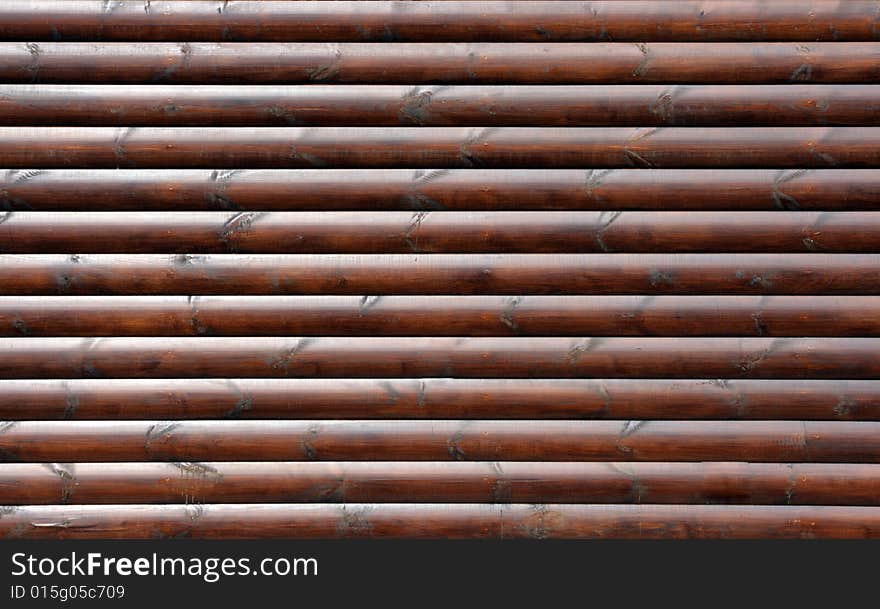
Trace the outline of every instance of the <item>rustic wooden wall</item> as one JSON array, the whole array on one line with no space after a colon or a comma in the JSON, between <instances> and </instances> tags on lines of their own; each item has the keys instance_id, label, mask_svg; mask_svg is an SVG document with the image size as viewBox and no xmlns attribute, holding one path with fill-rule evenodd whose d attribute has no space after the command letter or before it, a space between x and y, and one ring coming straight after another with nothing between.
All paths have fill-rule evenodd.
<instances>
[{"instance_id":1,"label":"rustic wooden wall","mask_svg":"<svg viewBox=\"0 0 880 609\"><path fill-rule=\"evenodd\" d=\"M880 2L865 0L356 1L0 0L0 419L0 536L30 538L275 537L880 537Z\"/></svg>"}]
</instances>

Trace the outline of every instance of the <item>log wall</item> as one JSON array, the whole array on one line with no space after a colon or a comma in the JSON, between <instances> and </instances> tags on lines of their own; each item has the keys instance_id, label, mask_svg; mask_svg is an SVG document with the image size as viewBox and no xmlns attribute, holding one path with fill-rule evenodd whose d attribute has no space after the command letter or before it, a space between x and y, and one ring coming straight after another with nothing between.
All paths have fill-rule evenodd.
<instances>
[{"instance_id":1,"label":"log wall","mask_svg":"<svg viewBox=\"0 0 880 609\"><path fill-rule=\"evenodd\" d=\"M880 2L866 0L387 1L0 0L0 536L30 538L280 537L547 538L880 538Z\"/></svg>"}]
</instances>

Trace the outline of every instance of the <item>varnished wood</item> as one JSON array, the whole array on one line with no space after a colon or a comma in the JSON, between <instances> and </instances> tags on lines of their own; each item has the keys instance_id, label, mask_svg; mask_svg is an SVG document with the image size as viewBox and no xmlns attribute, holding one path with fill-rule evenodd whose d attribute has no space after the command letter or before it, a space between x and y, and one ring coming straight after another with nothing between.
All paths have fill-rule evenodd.
<instances>
[{"instance_id":1,"label":"varnished wood","mask_svg":"<svg viewBox=\"0 0 880 609\"><path fill-rule=\"evenodd\" d=\"M0 42L0 81L7 83L256 84L346 83L351 84L714 84L876 84L880 73L880 42L689 43L685 42L495 43L488 42L469 43L212 43L180 41L173 43Z\"/></svg>"},{"instance_id":2,"label":"varnished wood","mask_svg":"<svg viewBox=\"0 0 880 609\"><path fill-rule=\"evenodd\" d=\"M880 463L880 422L850 421L632 421L608 420L596 421L400 420L242 421L26 421L5 423L0 430L0 462L204 461L208 460L253 461L534 461L704 461Z\"/></svg>"},{"instance_id":3,"label":"varnished wood","mask_svg":"<svg viewBox=\"0 0 880 609\"><path fill-rule=\"evenodd\" d=\"M713 86L620 85L612 86L453 86L325 85L292 86L32 85L0 85L0 125L167 126L447 126L739 126L743 124L783 126L880 126L880 85L789 85Z\"/></svg>"},{"instance_id":4,"label":"varnished wood","mask_svg":"<svg viewBox=\"0 0 880 609\"><path fill-rule=\"evenodd\" d=\"M0 336L86 336L379 336L807 336L880 336L880 298L872 296L718 296L708 299L692 296L183 296L57 296L0 296Z\"/></svg>"},{"instance_id":5,"label":"varnished wood","mask_svg":"<svg viewBox=\"0 0 880 609\"><path fill-rule=\"evenodd\" d=\"M880 358L873 357L880 348L879 338L661 338L623 337L531 338L526 341L518 337L479 338L297 337L148 337L132 338L0 338L0 366L6 378L44 378L309 377L405 377L526 378L789 378L880 379Z\"/></svg>"},{"instance_id":6,"label":"varnished wood","mask_svg":"<svg viewBox=\"0 0 880 609\"><path fill-rule=\"evenodd\" d=\"M880 379L879 338L531 338L527 342L517 337L481 338L392 338L380 337L304 338L250 337L244 338L186 337L178 338L0 338L0 366L6 378L89 378L130 377L152 378L201 377L375 377L566 378L613 377L626 378L783 378Z\"/></svg>"},{"instance_id":7,"label":"varnished wood","mask_svg":"<svg viewBox=\"0 0 880 609\"><path fill-rule=\"evenodd\" d=\"M709 503L792 505L880 505L880 464L853 464L578 462L220 462L176 462L172 463L88 463L0 464L0 503L7 505L185 503L403 502L424 503L590 503L692 504Z\"/></svg>"},{"instance_id":8,"label":"varnished wood","mask_svg":"<svg viewBox=\"0 0 880 609\"><path fill-rule=\"evenodd\" d=\"M703 294L880 295L880 254L809 254L527 254L335 255L85 255L22 255L0 254L0 295L149 295L210 294L277 295L289 294L354 295L449 295L670 294Z\"/></svg>"},{"instance_id":9,"label":"varnished wood","mask_svg":"<svg viewBox=\"0 0 880 609\"><path fill-rule=\"evenodd\" d=\"M175 213L133 212L8 212L0 223L0 251L11 253L167 253L190 254L213 253L341 253L364 254L399 253L588 253L637 252L641 253L730 252L747 253L774 252L880 253L880 212L766 212L306 212L179 212Z\"/></svg>"},{"instance_id":10,"label":"varnished wood","mask_svg":"<svg viewBox=\"0 0 880 609\"><path fill-rule=\"evenodd\" d=\"M691 0L661 1L547 2L449 1L431 2L341 1L302 2L280 1L238 1L233 4L214 1L164 1L155 3L131 0L115 0L109 4L95 0L6 0L0 4L0 39L55 41L165 40L214 41L361 41L384 42L419 41L655 41L878 40L875 2L864 0L831 1L827 0L775 0L771 3L751 1L696 2Z\"/></svg>"},{"instance_id":11,"label":"varnished wood","mask_svg":"<svg viewBox=\"0 0 880 609\"><path fill-rule=\"evenodd\" d=\"M596 169L574 170L526 169L509 170L453 169L422 169L212 170L47 170L30 168L0 172L0 208L5 210L64 211L202 211L206 210L283 211L394 211L584 210L607 211L636 210L672 211L677 210L809 210L880 211L880 169L822 169L808 170L742 169L708 170Z\"/></svg>"},{"instance_id":12,"label":"varnished wood","mask_svg":"<svg viewBox=\"0 0 880 609\"><path fill-rule=\"evenodd\" d=\"M638 419L880 420L880 380L672 379L572 379L326 378L281 379L261 378L193 379L102 379L0 380L0 419L9 420L279 419Z\"/></svg>"},{"instance_id":13,"label":"varnished wood","mask_svg":"<svg viewBox=\"0 0 880 609\"><path fill-rule=\"evenodd\" d=\"M295 127L223 128L0 127L0 165L11 168L289 168L513 168L542 166L548 168L742 168L771 166L781 168L880 168L880 127L788 128L584 128L338 127L301 128Z\"/></svg>"},{"instance_id":14,"label":"varnished wood","mask_svg":"<svg viewBox=\"0 0 880 609\"><path fill-rule=\"evenodd\" d=\"M277 504L201 505L65 506L32 506L6 509L0 524L0 537L18 539L151 539L176 537L256 539L261 538L392 538L569 539L625 538L634 539L753 539L880 538L880 508L873 506L749 506L701 505L581 505L393 504L317 504L303 505Z\"/></svg>"}]
</instances>

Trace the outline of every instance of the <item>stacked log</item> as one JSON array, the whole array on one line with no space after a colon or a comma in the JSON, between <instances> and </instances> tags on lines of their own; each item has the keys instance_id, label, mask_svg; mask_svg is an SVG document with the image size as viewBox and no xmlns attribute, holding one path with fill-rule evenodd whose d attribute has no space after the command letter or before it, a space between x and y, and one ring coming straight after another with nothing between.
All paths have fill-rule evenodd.
<instances>
[{"instance_id":1,"label":"stacked log","mask_svg":"<svg viewBox=\"0 0 880 609\"><path fill-rule=\"evenodd\" d=\"M859 538L880 536L880 41L876 1L691 1L202 1L0 0L0 511L0 536L27 538L256 538L399 537L426 538Z\"/></svg>"}]
</instances>

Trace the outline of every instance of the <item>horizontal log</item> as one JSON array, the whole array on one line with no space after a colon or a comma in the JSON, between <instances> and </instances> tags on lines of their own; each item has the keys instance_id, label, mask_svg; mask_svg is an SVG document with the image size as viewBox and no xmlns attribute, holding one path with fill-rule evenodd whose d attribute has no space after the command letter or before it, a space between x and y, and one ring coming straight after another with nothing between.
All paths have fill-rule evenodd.
<instances>
[{"instance_id":1,"label":"horizontal log","mask_svg":"<svg viewBox=\"0 0 880 609\"><path fill-rule=\"evenodd\" d=\"M342 377L587 378L785 378L880 379L880 339L874 338L554 338L405 338L369 337L309 338L247 337L29 338L0 338L0 367L7 379L50 378Z\"/></svg>"},{"instance_id":2,"label":"horizontal log","mask_svg":"<svg viewBox=\"0 0 880 609\"><path fill-rule=\"evenodd\" d=\"M576 421L398 420L390 421L319 421L37 421L5 422L0 429L0 462L211 461L341 461L706 461L880 463L880 422L816 421Z\"/></svg>"},{"instance_id":3,"label":"horizontal log","mask_svg":"<svg viewBox=\"0 0 880 609\"><path fill-rule=\"evenodd\" d=\"M719 296L708 299L690 296L325 296L156 296L76 296L70 297L0 296L0 336L342 336L793 336L880 336L880 296Z\"/></svg>"},{"instance_id":4,"label":"horizontal log","mask_svg":"<svg viewBox=\"0 0 880 609\"><path fill-rule=\"evenodd\" d=\"M5 508L0 525L1 537L17 539L120 539L197 538L260 539L351 538L355 537L445 539L463 538L540 539L588 539L607 538L656 539L719 538L760 539L880 538L880 508L873 506L753 506L695 505L582 505L392 504L232 504L194 505L30 506Z\"/></svg>"},{"instance_id":5,"label":"horizontal log","mask_svg":"<svg viewBox=\"0 0 880 609\"><path fill-rule=\"evenodd\" d=\"M880 42L690 43L670 42L514 43L234 43L164 42L149 43L1 42L0 47L0 81L7 83L63 83L286 84L307 83L390 84L584 84L668 83L673 84L850 83L875 84L880 76Z\"/></svg>"},{"instance_id":6,"label":"horizontal log","mask_svg":"<svg viewBox=\"0 0 880 609\"><path fill-rule=\"evenodd\" d=\"M780 167L787 168L841 168L880 167L880 127L789 128L783 127L713 128L592 128L331 127L307 128L292 127L140 128L84 127L0 127L0 165L11 168L108 168L129 167L152 168L182 167L189 168L391 168L395 167L484 168L579 168L583 167L700 168Z\"/></svg>"},{"instance_id":7,"label":"horizontal log","mask_svg":"<svg viewBox=\"0 0 880 609\"><path fill-rule=\"evenodd\" d=\"M787 380L541 379L461 379L439 378L403 379L396 378L346 379L122 379L0 380L0 420L74 419L95 420L244 418L248 419L512 419L691 419L880 420L880 382L867 380Z\"/></svg>"},{"instance_id":8,"label":"horizontal log","mask_svg":"<svg viewBox=\"0 0 880 609\"><path fill-rule=\"evenodd\" d=\"M172 463L0 464L0 503L7 505L79 504L373 502L460 503L582 503L700 504L705 503L818 505L880 505L880 464L697 463L425 462L361 462L303 463L299 462L205 463L178 462Z\"/></svg>"},{"instance_id":9,"label":"horizontal log","mask_svg":"<svg viewBox=\"0 0 880 609\"><path fill-rule=\"evenodd\" d=\"M871 211L880 209L880 170L862 169L806 170L653 170L649 169L581 170L520 169L516 170L359 170L353 169L217 171L195 170L27 170L0 171L0 209L45 211L244 210L354 211L359 210L458 210L810 210Z\"/></svg>"},{"instance_id":10,"label":"horizontal log","mask_svg":"<svg viewBox=\"0 0 880 609\"><path fill-rule=\"evenodd\" d=\"M472 253L731 252L736 253L773 252L880 253L880 212L471 212L382 212L179 212L158 214L151 212L7 212L0 223L0 251L7 253L61 253L87 251L93 253L346 253L361 254L402 253Z\"/></svg>"},{"instance_id":11,"label":"horizontal log","mask_svg":"<svg viewBox=\"0 0 880 609\"><path fill-rule=\"evenodd\" d=\"M235 294L241 295L320 294L328 295L541 294L802 294L845 294L880 295L880 254L805 254L636 254L546 254L318 255L78 255L24 255L0 254L0 295L92 295Z\"/></svg>"},{"instance_id":12,"label":"horizontal log","mask_svg":"<svg viewBox=\"0 0 880 609\"><path fill-rule=\"evenodd\" d=\"M0 420L63 419L305 419L691 419L880 420L880 381L802 379L798 380L606 379L461 379L439 378L403 379L236 379L134 379L0 380Z\"/></svg>"},{"instance_id":13,"label":"horizontal log","mask_svg":"<svg viewBox=\"0 0 880 609\"><path fill-rule=\"evenodd\" d=\"M876 26L876 2L864 0L848 0L844 3L824 0L759 2L631 1L581 2L503 2L484 0L477 2L296 2L238 1L231 5L215 1L164 1L160 3L129 1L5 0L0 5L0 39L52 41L360 41L383 42L424 41L750 41L783 40L867 41L880 39Z\"/></svg>"},{"instance_id":14,"label":"horizontal log","mask_svg":"<svg viewBox=\"0 0 880 609\"><path fill-rule=\"evenodd\" d=\"M368 85L318 85L279 87L252 86L62 85L0 85L0 125L165 126L494 126L719 126L764 125L787 126L880 126L880 85L744 85L668 86L664 85L471 87Z\"/></svg>"}]
</instances>

